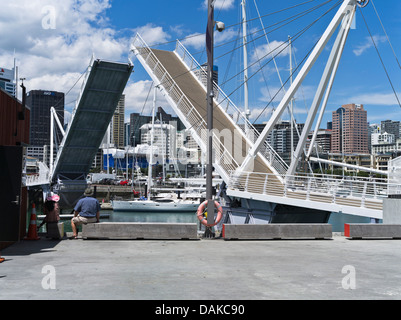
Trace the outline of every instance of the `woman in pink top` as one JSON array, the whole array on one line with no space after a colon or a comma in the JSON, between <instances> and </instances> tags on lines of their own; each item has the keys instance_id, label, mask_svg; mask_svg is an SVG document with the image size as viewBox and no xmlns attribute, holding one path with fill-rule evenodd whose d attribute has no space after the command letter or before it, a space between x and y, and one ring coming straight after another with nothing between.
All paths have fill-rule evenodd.
<instances>
[{"instance_id":1,"label":"woman in pink top","mask_svg":"<svg viewBox=\"0 0 401 320\"><path fill-rule=\"evenodd\" d=\"M38 227L38 229L45 223L56 223L60 220L59 211L58 200L59 202L60 197L52 192L49 192L46 198L46 201L44 205L44 211L45 217L43 221ZM48 226L47 224L47 228L48 230Z\"/></svg>"}]
</instances>

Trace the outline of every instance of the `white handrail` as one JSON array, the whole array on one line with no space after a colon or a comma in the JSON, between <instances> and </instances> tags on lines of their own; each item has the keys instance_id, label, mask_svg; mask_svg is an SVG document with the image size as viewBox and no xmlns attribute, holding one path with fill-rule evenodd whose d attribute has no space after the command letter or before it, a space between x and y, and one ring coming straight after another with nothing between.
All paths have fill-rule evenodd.
<instances>
[{"instance_id":1,"label":"white handrail","mask_svg":"<svg viewBox=\"0 0 401 320\"><path fill-rule=\"evenodd\" d=\"M132 43L131 51L132 49L136 55L140 55L154 74L159 80L160 84L183 114L187 116L187 120L191 125L193 130L197 133L199 137L203 137L207 132L207 125L205 121L173 79L144 41L138 33ZM229 171L237 169L236 168L240 166L214 132L213 133L213 148L216 153L216 158L226 160L222 162L220 160L218 164L222 169L226 171L228 176Z\"/></svg>"},{"instance_id":2,"label":"white handrail","mask_svg":"<svg viewBox=\"0 0 401 320\"><path fill-rule=\"evenodd\" d=\"M390 189L392 194L401 194L401 185L386 182L385 179L378 179L355 177L350 177L318 175L296 175L288 176L284 185L275 183L275 174L266 173L244 172L238 175L237 173L231 171L228 187L230 189L262 194L269 195L279 196L304 200L310 200L313 196L313 201L337 203L341 202L346 205L358 207L365 207L370 203L382 204L382 199L387 197Z\"/></svg>"},{"instance_id":3,"label":"white handrail","mask_svg":"<svg viewBox=\"0 0 401 320\"><path fill-rule=\"evenodd\" d=\"M216 105L220 108L227 114L232 115L231 119L238 130L242 131L246 140L251 144L255 143L260 134L253 125L237 107L217 84L214 82ZM202 76L206 77L207 74L205 68L199 64L196 60L187 50L179 40L177 40L176 49L175 51L178 55L188 67L191 72L195 75L194 70L199 70L198 79L202 85L204 85L201 80ZM261 152L262 154L279 174L284 177L287 171L288 167L286 163L269 144L265 140L264 147L264 152ZM251 134L245 132L245 127L251 128L250 129ZM242 123L242 126L238 125Z\"/></svg>"}]
</instances>

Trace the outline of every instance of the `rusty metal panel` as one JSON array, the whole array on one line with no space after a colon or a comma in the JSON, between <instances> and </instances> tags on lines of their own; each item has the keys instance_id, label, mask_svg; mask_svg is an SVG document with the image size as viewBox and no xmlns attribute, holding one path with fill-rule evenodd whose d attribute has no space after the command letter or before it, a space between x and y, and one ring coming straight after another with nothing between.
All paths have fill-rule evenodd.
<instances>
[{"instance_id":1,"label":"rusty metal panel","mask_svg":"<svg viewBox=\"0 0 401 320\"><path fill-rule=\"evenodd\" d=\"M21 102L4 91L0 89L0 145L7 146L19 145L24 144L29 144L30 113L29 108L26 108L24 114Z\"/></svg>"}]
</instances>

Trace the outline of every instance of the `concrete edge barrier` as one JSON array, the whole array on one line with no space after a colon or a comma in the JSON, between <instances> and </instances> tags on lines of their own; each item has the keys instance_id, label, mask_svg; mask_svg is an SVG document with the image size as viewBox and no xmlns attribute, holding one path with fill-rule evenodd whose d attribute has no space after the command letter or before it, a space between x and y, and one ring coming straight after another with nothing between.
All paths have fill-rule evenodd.
<instances>
[{"instance_id":1,"label":"concrete edge barrier","mask_svg":"<svg viewBox=\"0 0 401 320\"><path fill-rule=\"evenodd\" d=\"M123 240L146 239L153 239L157 240L172 239L178 240L185 239L198 239L197 234L197 223L157 223L135 222L103 222L99 223L95 223L84 225L82 227L82 239L98 239Z\"/></svg>"},{"instance_id":2,"label":"concrete edge barrier","mask_svg":"<svg viewBox=\"0 0 401 320\"><path fill-rule=\"evenodd\" d=\"M344 236L350 238L357 239L380 238L384 238L401 239L401 224L371 224L367 223L363 224L352 223L348 224L344 224Z\"/></svg>"},{"instance_id":3,"label":"concrete edge barrier","mask_svg":"<svg viewBox=\"0 0 401 320\"><path fill-rule=\"evenodd\" d=\"M223 224L222 237L226 240L235 239L252 240L275 239L332 239L332 224L301 224L295 223L297 224Z\"/></svg>"}]
</instances>

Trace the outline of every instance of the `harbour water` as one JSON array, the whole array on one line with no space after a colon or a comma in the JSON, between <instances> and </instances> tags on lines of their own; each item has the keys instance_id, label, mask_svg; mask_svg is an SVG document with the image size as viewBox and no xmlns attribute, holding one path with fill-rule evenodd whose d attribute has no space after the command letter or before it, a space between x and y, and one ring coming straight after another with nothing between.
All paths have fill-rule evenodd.
<instances>
[{"instance_id":1,"label":"harbour water","mask_svg":"<svg viewBox=\"0 0 401 320\"><path fill-rule=\"evenodd\" d=\"M333 212L330 216L328 223L332 225L332 228L333 232L344 232L344 224L347 223L369 223L371 222L370 218L353 215L351 215L340 213Z\"/></svg>"},{"instance_id":2,"label":"harbour water","mask_svg":"<svg viewBox=\"0 0 401 320\"><path fill-rule=\"evenodd\" d=\"M168 213L160 213L154 212L156 213L142 212L115 212L109 210L108 212L102 211L102 213L110 213L110 217L106 221L115 222L157 222L180 223L195 223L197 220L195 212L190 212Z\"/></svg>"}]
</instances>

